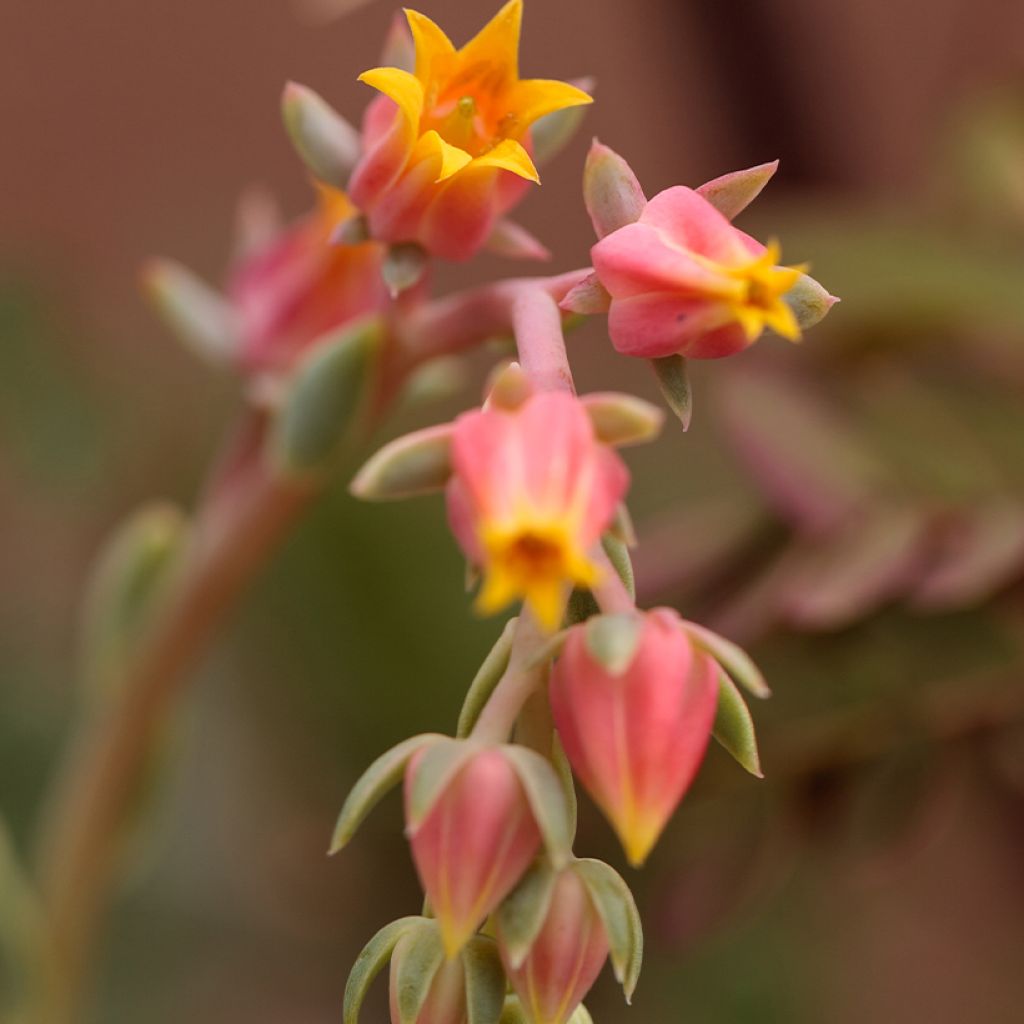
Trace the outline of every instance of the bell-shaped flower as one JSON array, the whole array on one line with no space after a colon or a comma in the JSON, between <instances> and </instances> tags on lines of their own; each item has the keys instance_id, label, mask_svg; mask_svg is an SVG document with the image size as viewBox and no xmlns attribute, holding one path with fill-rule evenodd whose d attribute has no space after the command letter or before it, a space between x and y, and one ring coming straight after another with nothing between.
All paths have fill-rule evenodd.
<instances>
[{"instance_id":1,"label":"bell-shaped flower","mask_svg":"<svg viewBox=\"0 0 1024 1024\"><path fill-rule=\"evenodd\" d=\"M546 908L542 921L524 955L520 955L502 932L502 912L498 913L498 945L508 978L532 1024L565 1024L592 986L609 955L609 941L603 920L590 891L580 874L571 865L555 875L546 896Z\"/></svg>"},{"instance_id":2,"label":"bell-shaped flower","mask_svg":"<svg viewBox=\"0 0 1024 1024\"><path fill-rule=\"evenodd\" d=\"M451 438L452 477L447 488L449 519L454 533L470 560L485 573L476 606L484 615L494 612L522 597L544 629L557 629L571 586L592 587L599 575L587 552L611 523L628 486L628 472L620 458L596 437L593 423L581 401L566 392L534 392L513 409L492 402L483 409L465 413L456 420Z\"/></svg>"},{"instance_id":3,"label":"bell-shaped flower","mask_svg":"<svg viewBox=\"0 0 1024 1024\"><path fill-rule=\"evenodd\" d=\"M565 82L519 78L518 51L522 10L522 0L510 0L476 36L458 50L434 21L414 11L405 11L415 46L415 71L386 66L365 72L359 79L383 94L370 104L363 121L363 154L350 179L351 198L366 216L372 237L390 243L417 242L433 255L452 260L468 259L486 242L499 218L520 199L529 182L540 181L530 153L530 126L548 113L591 102L587 93Z\"/></svg>"},{"instance_id":4,"label":"bell-shaped flower","mask_svg":"<svg viewBox=\"0 0 1024 1024\"><path fill-rule=\"evenodd\" d=\"M563 793L553 768L532 751L504 746L480 746L472 742L451 740L436 742L412 756L405 773L406 828L419 878L435 915L447 955L453 957L521 878L543 843L564 859L568 848L567 817Z\"/></svg>"},{"instance_id":5,"label":"bell-shaped flower","mask_svg":"<svg viewBox=\"0 0 1024 1024\"><path fill-rule=\"evenodd\" d=\"M642 864L694 778L711 736L718 700L718 667L711 657L695 646L675 612L664 608L645 613L597 616L570 630L562 652L553 669L550 682L550 699L556 727L573 771L615 828L631 863Z\"/></svg>"}]
</instances>

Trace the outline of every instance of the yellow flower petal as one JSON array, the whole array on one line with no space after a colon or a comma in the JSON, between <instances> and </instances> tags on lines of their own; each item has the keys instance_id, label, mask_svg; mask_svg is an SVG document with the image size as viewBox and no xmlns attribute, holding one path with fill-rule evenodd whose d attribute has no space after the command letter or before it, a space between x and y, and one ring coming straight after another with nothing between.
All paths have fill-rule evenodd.
<instances>
[{"instance_id":1,"label":"yellow flower petal","mask_svg":"<svg viewBox=\"0 0 1024 1024\"><path fill-rule=\"evenodd\" d=\"M514 82L518 77L518 53L522 16L522 0L509 0L476 36L463 46L458 52L461 65L467 68L477 64L489 66L496 71L501 71L507 82Z\"/></svg>"},{"instance_id":2,"label":"yellow flower petal","mask_svg":"<svg viewBox=\"0 0 1024 1024\"><path fill-rule=\"evenodd\" d=\"M474 159L472 163L472 167L493 167L507 170L523 178L539 184L540 178L531 158L523 146L517 141L510 139L504 139L486 153Z\"/></svg>"},{"instance_id":3,"label":"yellow flower petal","mask_svg":"<svg viewBox=\"0 0 1024 1024\"><path fill-rule=\"evenodd\" d=\"M376 89L393 100L413 125L418 126L424 103L424 93L422 84L413 74L397 68L376 68L362 73L358 80Z\"/></svg>"},{"instance_id":4,"label":"yellow flower petal","mask_svg":"<svg viewBox=\"0 0 1024 1024\"><path fill-rule=\"evenodd\" d=\"M532 583L525 595L525 601L542 629L547 632L553 632L558 629L564 615L567 589L561 580L551 579Z\"/></svg>"},{"instance_id":5,"label":"yellow flower petal","mask_svg":"<svg viewBox=\"0 0 1024 1024\"><path fill-rule=\"evenodd\" d=\"M509 105L519 125L526 127L545 115L562 109L593 103L593 98L582 90L567 83L554 80L535 79L517 81L510 91Z\"/></svg>"},{"instance_id":6,"label":"yellow flower petal","mask_svg":"<svg viewBox=\"0 0 1024 1024\"><path fill-rule=\"evenodd\" d=\"M405 15L414 41L416 60L415 75L426 90L433 69L438 58L451 58L455 53L455 47L441 28L427 16L410 9L405 9Z\"/></svg>"},{"instance_id":7,"label":"yellow flower petal","mask_svg":"<svg viewBox=\"0 0 1024 1024\"><path fill-rule=\"evenodd\" d=\"M447 142L433 129L422 135L417 144L414 160L433 155L440 155L441 163L436 182L441 182L451 177L472 161L471 155L460 148Z\"/></svg>"}]
</instances>

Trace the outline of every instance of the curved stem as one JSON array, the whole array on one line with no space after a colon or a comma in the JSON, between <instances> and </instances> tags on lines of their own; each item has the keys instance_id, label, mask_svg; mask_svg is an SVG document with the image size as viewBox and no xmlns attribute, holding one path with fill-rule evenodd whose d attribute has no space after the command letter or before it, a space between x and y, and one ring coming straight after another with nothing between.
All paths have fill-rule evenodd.
<instances>
[{"instance_id":1,"label":"curved stem","mask_svg":"<svg viewBox=\"0 0 1024 1024\"><path fill-rule=\"evenodd\" d=\"M160 725L188 682L192 668L238 596L312 497L312 486L270 478L261 472L227 510L198 526L173 591L127 669L120 687L121 698L87 726L68 758L46 819L42 844L42 887L49 928L44 959L45 989L39 1018L47 1024L72 1020L95 947L98 916L115 867L119 832Z\"/></svg>"},{"instance_id":2,"label":"curved stem","mask_svg":"<svg viewBox=\"0 0 1024 1024\"><path fill-rule=\"evenodd\" d=\"M601 572L600 578L592 588L593 596L604 613L609 614L635 611L636 605L634 600L601 544L596 544L591 554L591 559Z\"/></svg>"}]
</instances>

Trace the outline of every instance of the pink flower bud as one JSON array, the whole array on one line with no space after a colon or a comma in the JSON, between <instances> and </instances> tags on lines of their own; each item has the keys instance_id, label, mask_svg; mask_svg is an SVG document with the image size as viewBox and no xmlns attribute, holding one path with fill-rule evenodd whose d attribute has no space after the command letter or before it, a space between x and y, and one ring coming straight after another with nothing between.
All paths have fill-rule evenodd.
<instances>
[{"instance_id":1,"label":"pink flower bud","mask_svg":"<svg viewBox=\"0 0 1024 1024\"><path fill-rule=\"evenodd\" d=\"M331 243L334 232L357 212L342 192L320 185L320 202L314 211L247 256L234 271L228 286L228 297L238 314L241 336L238 357L246 371L285 372L303 351L325 334L358 317L384 308L389 299L381 275L384 248L372 243L349 245Z\"/></svg>"},{"instance_id":2,"label":"pink flower bud","mask_svg":"<svg viewBox=\"0 0 1024 1024\"><path fill-rule=\"evenodd\" d=\"M643 863L691 782L702 759L712 730L718 699L717 667L709 656L696 649L673 610L657 609L632 620L626 617L599 617L572 629L551 675L550 696L556 727L574 772L615 828L631 863Z\"/></svg>"},{"instance_id":3,"label":"pink flower bud","mask_svg":"<svg viewBox=\"0 0 1024 1024\"><path fill-rule=\"evenodd\" d=\"M540 848L541 835L517 772L499 749L487 748L471 754L445 783L421 822L413 822L413 793L417 775L423 769L426 750L412 757L406 775L406 814L414 862L422 885L438 921L447 955L453 957L518 881Z\"/></svg>"},{"instance_id":4,"label":"pink flower bud","mask_svg":"<svg viewBox=\"0 0 1024 1024\"><path fill-rule=\"evenodd\" d=\"M515 410L493 406L464 414L456 420L452 440L453 476L448 486L449 519L454 533L470 560L483 569L486 577L476 604L482 613L493 613L517 598L524 598L544 628L557 628L571 585L593 586L598 572L588 558L588 551L610 524L628 485L628 470L613 451L596 440L593 424L581 402L570 394L547 392L531 395Z\"/></svg>"},{"instance_id":5,"label":"pink flower bud","mask_svg":"<svg viewBox=\"0 0 1024 1024\"><path fill-rule=\"evenodd\" d=\"M779 267L780 251L776 242L765 246L739 230L701 192L678 185L659 194L647 203L637 220L607 234L591 249L594 267L601 284L610 294L609 331L614 347L624 354L654 359L676 354L691 358L716 358L733 354L753 344L767 327L790 341L800 340L801 328L821 320L820 301L815 302L815 312L803 312L804 301L789 303L784 297L805 280L804 267ZM741 204L747 196L732 196L740 187L728 176L715 182L723 203ZM815 282L812 289L816 297L823 289ZM744 178L740 183L750 192L753 186Z\"/></svg>"},{"instance_id":6,"label":"pink flower bud","mask_svg":"<svg viewBox=\"0 0 1024 1024\"><path fill-rule=\"evenodd\" d=\"M499 929L498 942L507 976L533 1024L564 1024L588 992L600 972L609 953L609 944L602 921L585 885L575 870L569 867L557 875L545 919L525 958L518 965L511 959Z\"/></svg>"},{"instance_id":7,"label":"pink flower bud","mask_svg":"<svg viewBox=\"0 0 1024 1024\"><path fill-rule=\"evenodd\" d=\"M453 260L466 260L483 246L499 218L521 198L529 183L540 181L530 154L529 127L541 117L561 109L592 102L585 92L564 82L519 79L518 50L522 9L522 0L510 0L472 40L458 50L434 21L414 11L405 11L415 46L415 70L384 66L365 72L359 79L382 94L369 105L363 124L363 155L349 183L354 201L367 216L373 237L386 242L417 242L434 255Z\"/></svg>"},{"instance_id":8,"label":"pink flower bud","mask_svg":"<svg viewBox=\"0 0 1024 1024\"><path fill-rule=\"evenodd\" d=\"M468 1017L465 970L461 957L444 960L434 975L424 1002L414 1024L466 1024ZM403 962L419 937L416 933L408 933L398 941L391 959L389 982L389 998L391 1024L403 1024L398 1003L398 980Z\"/></svg>"}]
</instances>

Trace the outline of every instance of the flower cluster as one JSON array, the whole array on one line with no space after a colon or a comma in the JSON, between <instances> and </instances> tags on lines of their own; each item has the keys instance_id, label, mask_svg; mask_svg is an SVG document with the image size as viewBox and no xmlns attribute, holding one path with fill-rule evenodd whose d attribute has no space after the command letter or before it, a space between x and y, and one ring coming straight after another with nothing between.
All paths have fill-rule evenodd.
<instances>
[{"instance_id":1,"label":"flower cluster","mask_svg":"<svg viewBox=\"0 0 1024 1024\"><path fill-rule=\"evenodd\" d=\"M479 408L388 443L364 464L351 488L366 501L443 492L453 535L468 564L476 611L487 616L521 602L471 686L454 736L418 735L382 755L356 784L342 810L332 849L340 850L384 791L404 780L406 834L426 900L425 912L386 925L368 944L349 978L344 1019L354 1024L368 984L389 960L392 1024L566 1023L589 1020L581 1002L607 959L630 997L640 969L640 918L626 883L610 865L575 855L575 778L613 828L631 865L645 863L693 781L713 735L753 775L761 775L751 716L740 690L767 697L766 684L742 650L666 608L640 609L635 604L629 548L637 542L625 502L631 478L618 449L653 439L662 427L662 409L634 396L610 391L577 396L564 345L565 316L606 314L611 344L623 355L651 360L666 399L685 424L690 414L685 360L739 354L768 331L794 342L836 301L799 266L781 266L779 243L761 244L731 223L776 172L772 163L725 175L698 188L672 187L648 201L626 160L596 141L585 163L583 197L598 237L587 268L557 277L510 280L434 301L429 294L430 259L467 260L486 246L510 256L535 259L546 250L505 216L539 178L537 167L568 138L590 96L574 83L520 78L517 61L523 2L510 0L474 38L458 49L432 20L412 10L391 33L382 65L359 76L375 91L358 131L308 88L289 84L282 103L289 136L317 184L317 210L290 227L248 212L244 251L222 297L170 262L153 264L146 279L174 327L263 386L250 390L275 416L271 440L280 471L311 478L328 466L357 406L381 412L420 366L503 333L515 336L518 358L495 368Z\"/></svg>"}]
</instances>

